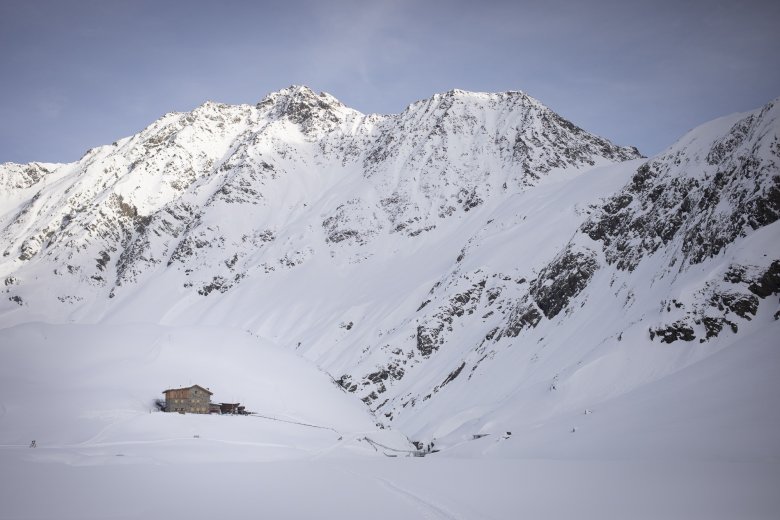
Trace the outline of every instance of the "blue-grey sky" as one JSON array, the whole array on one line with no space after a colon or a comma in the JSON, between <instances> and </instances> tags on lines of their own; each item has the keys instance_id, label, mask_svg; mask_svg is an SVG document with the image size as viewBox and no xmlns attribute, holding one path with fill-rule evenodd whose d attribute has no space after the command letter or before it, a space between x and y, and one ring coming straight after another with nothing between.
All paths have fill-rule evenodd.
<instances>
[{"instance_id":1,"label":"blue-grey sky","mask_svg":"<svg viewBox=\"0 0 780 520\"><path fill-rule=\"evenodd\" d=\"M523 90L582 127L624 145L637 145L644 154L655 154L691 128L714 117L755 108L780 95L780 1L635 1L630 0L462 1L431 0L353 1L124 0L0 0L0 162L64 162L78 159L87 149L135 133L168 111L188 111L207 100L231 103L255 103L268 93L298 83L329 92L348 105L364 112L396 113L412 102L452 88L482 91Z\"/></svg>"}]
</instances>

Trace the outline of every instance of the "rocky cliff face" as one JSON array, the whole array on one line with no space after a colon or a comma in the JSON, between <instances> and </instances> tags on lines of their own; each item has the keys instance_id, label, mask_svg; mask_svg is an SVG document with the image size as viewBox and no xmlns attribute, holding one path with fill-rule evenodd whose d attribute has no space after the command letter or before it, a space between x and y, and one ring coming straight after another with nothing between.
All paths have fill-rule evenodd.
<instances>
[{"instance_id":1,"label":"rocky cliff face","mask_svg":"<svg viewBox=\"0 0 780 520\"><path fill-rule=\"evenodd\" d=\"M382 420L423 439L510 420L515 410L528 410L567 388L573 391L587 366L630 345L716 348L765 315L777 316L780 193L777 103L751 113L717 120L689 133L661 155L644 161L635 148L622 148L575 126L522 92L491 94L451 91L413 104L396 116L364 115L303 86L272 93L254 106L207 103L188 113L168 114L135 136L92 150L74 164L1 165L0 268L6 296L0 304L0 325L33 320L217 324L250 330L314 360L348 392L363 400ZM672 364L631 380L635 382L674 370ZM591 391L593 400L608 391L606 386Z\"/></svg>"}]
</instances>

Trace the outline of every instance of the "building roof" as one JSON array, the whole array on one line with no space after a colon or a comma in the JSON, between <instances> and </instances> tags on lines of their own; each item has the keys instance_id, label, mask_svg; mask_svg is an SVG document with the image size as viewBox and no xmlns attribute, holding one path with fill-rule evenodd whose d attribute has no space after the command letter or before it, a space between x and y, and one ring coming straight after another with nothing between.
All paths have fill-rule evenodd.
<instances>
[{"instance_id":1,"label":"building roof","mask_svg":"<svg viewBox=\"0 0 780 520\"><path fill-rule=\"evenodd\" d=\"M165 394L171 391L178 390L185 390L194 388L198 388L204 391L210 395L214 395L213 394L210 390L199 385L194 385L190 387L185 387L173 389L166 389L161 393Z\"/></svg>"}]
</instances>

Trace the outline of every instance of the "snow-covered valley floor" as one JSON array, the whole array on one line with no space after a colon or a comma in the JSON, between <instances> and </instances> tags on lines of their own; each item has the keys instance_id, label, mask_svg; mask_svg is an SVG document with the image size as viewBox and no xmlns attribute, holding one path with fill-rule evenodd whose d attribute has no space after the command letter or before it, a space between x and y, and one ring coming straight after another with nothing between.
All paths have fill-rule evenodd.
<instances>
[{"instance_id":1,"label":"snow-covered valley floor","mask_svg":"<svg viewBox=\"0 0 780 520\"><path fill-rule=\"evenodd\" d=\"M777 324L764 322L734 344L664 378L580 411L565 411L512 432L498 432L476 439L445 439L437 452L423 458L404 456L413 448L399 431L378 429L362 404L333 384L325 374L292 353L266 345L251 335L210 328L179 329L137 324L124 326L28 324L4 330L0 389L0 519L171 518L487 518L772 518L780 508L780 442L780 421L775 392L780 356L776 343ZM211 380L216 399L238 397L262 417L165 414L149 409L161 381L176 380L185 372ZM221 341L224 367L202 358L215 341ZM115 349L101 349L111 337ZM136 348L144 340L149 348Z\"/></svg>"},{"instance_id":2,"label":"snow-covered valley floor","mask_svg":"<svg viewBox=\"0 0 780 520\"><path fill-rule=\"evenodd\" d=\"M465 459L437 456L414 458L359 457L261 461L197 461L206 450L217 460L223 448L210 443L185 440L156 446L116 445L112 449L42 448L32 454L24 448L0 448L3 518L109 519L199 518L370 518L377 519L518 518L772 518L778 509L777 486L780 468L776 462L511 459ZM174 463L154 456L175 447L183 459L187 453L193 460ZM78 458L86 465L76 465L53 461L58 458ZM109 453L126 454L113 460L105 460ZM94 453L99 463L88 464ZM228 459L237 453L227 449ZM251 459L253 447L245 450Z\"/></svg>"}]
</instances>

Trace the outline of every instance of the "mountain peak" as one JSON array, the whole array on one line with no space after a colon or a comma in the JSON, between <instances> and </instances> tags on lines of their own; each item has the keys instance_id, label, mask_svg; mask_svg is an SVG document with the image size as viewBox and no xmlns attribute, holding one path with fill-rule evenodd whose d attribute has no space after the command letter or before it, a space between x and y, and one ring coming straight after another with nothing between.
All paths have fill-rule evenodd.
<instances>
[{"instance_id":1,"label":"mountain peak","mask_svg":"<svg viewBox=\"0 0 780 520\"><path fill-rule=\"evenodd\" d=\"M315 93L309 86L297 85L292 85L286 88L269 94L256 105L258 109L267 111L268 115L275 119L288 118L291 122L305 126L308 130L312 125L312 121L317 120L329 121L335 124L340 118L338 113L347 107L333 96L325 92Z\"/></svg>"},{"instance_id":2,"label":"mountain peak","mask_svg":"<svg viewBox=\"0 0 780 520\"><path fill-rule=\"evenodd\" d=\"M258 103L258 107L262 108L273 105L281 105L293 103L304 103L320 105L323 108L328 108L323 105L334 106L344 106L340 101L330 94L324 92L316 93L309 87L304 85L291 85L278 91L272 92L267 95Z\"/></svg>"},{"instance_id":3,"label":"mountain peak","mask_svg":"<svg viewBox=\"0 0 780 520\"><path fill-rule=\"evenodd\" d=\"M300 85L292 84L292 85L271 93L266 96L266 98L274 96L279 97L316 97L317 94L309 87L305 85Z\"/></svg>"},{"instance_id":4,"label":"mountain peak","mask_svg":"<svg viewBox=\"0 0 780 520\"><path fill-rule=\"evenodd\" d=\"M489 92L471 91L460 89L452 89L447 91L437 93L428 98L422 99L409 105L406 110L429 106L432 103L447 108L455 104L481 106L486 105L503 106L511 110L521 107L532 107L545 111L551 110L538 100L519 90L512 90L501 92Z\"/></svg>"}]
</instances>

